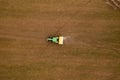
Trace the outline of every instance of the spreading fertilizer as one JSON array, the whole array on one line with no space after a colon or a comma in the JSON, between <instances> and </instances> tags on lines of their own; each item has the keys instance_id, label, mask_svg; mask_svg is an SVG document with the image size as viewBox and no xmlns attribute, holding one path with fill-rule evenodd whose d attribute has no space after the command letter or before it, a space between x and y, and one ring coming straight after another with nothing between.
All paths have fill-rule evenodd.
<instances>
[{"instance_id":1,"label":"spreading fertilizer","mask_svg":"<svg viewBox=\"0 0 120 80\"><path fill-rule=\"evenodd\" d=\"M64 40L70 39L70 36L64 36L63 39Z\"/></svg>"},{"instance_id":2,"label":"spreading fertilizer","mask_svg":"<svg viewBox=\"0 0 120 80\"><path fill-rule=\"evenodd\" d=\"M69 36L55 36L53 37L48 37L47 40L49 42L55 43L61 45L65 44L64 43L64 41L70 42L67 40L70 40L71 37Z\"/></svg>"},{"instance_id":3,"label":"spreading fertilizer","mask_svg":"<svg viewBox=\"0 0 120 80\"><path fill-rule=\"evenodd\" d=\"M60 44L58 45L63 45L64 37L62 36L59 36L55 37L48 37L48 39L47 40L53 43Z\"/></svg>"}]
</instances>

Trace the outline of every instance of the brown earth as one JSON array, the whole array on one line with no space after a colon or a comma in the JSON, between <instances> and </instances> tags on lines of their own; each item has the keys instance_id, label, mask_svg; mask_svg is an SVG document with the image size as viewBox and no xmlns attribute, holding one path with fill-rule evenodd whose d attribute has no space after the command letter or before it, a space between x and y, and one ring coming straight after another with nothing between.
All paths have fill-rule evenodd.
<instances>
[{"instance_id":1,"label":"brown earth","mask_svg":"<svg viewBox=\"0 0 120 80\"><path fill-rule=\"evenodd\" d=\"M120 11L114 11L113 9L106 5L104 0L0 0L0 80L119 80L120 78L120 39ZM52 44L47 42L47 37L55 35L62 35L68 37L65 41L64 45L60 46L61 45Z\"/></svg>"}]
</instances>

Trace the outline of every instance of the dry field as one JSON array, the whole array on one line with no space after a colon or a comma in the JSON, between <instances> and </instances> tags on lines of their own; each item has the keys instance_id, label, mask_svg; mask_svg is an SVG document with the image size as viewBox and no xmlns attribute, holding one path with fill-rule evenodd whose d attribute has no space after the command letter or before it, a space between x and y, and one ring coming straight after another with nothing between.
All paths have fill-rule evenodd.
<instances>
[{"instance_id":1,"label":"dry field","mask_svg":"<svg viewBox=\"0 0 120 80\"><path fill-rule=\"evenodd\" d=\"M120 80L120 11L114 9L106 4L104 0L0 0L0 80ZM46 41L48 36L53 36L56 35L62 35L67 37L65 44L61 46L49 43Z\"/></svg>"}]
</instances>

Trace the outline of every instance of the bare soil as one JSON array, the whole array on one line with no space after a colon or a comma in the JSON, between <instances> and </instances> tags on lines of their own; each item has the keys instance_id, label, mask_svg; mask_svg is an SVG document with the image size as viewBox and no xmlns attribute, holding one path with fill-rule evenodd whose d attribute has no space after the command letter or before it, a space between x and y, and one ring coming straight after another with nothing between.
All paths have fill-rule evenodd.
<instances>
[{"instance_id":1,"label":"bare soil","mask_svg":"<svg viewBox=\"0 0 120 80\"><path fill-rule=\"evenodd\" d=\"M115 11L111 8L107 6L104 0L0 0L0 80L119 80L120 78L119 74L120 74L120 35L120 11ZM47 41L47 37L52 36L56 36L58 35L62 35L66 37L64 45L60 45L49 43Z\"/></svg>"}]
</instances>

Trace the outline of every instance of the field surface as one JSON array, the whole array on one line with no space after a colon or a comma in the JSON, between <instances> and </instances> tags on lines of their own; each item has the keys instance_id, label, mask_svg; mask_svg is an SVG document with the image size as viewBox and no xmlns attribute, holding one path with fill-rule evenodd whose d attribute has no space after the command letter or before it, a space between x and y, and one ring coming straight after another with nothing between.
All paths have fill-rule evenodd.
<instances>
[{"instance_id":1,"label":"field surface","mask_svg":"<svg viewBox=\"0 0 120 80\"><path fill-rule=\"evenodd\" d=\"M105 0L0 0L0 80L120 80L120 11L114 10L111 6L106 5ZM47 43L47 37L52 36L56 36L58 35L62 35L66 37L64 45L60 46L55 44Z\"/></svg>"}]
</instances>

